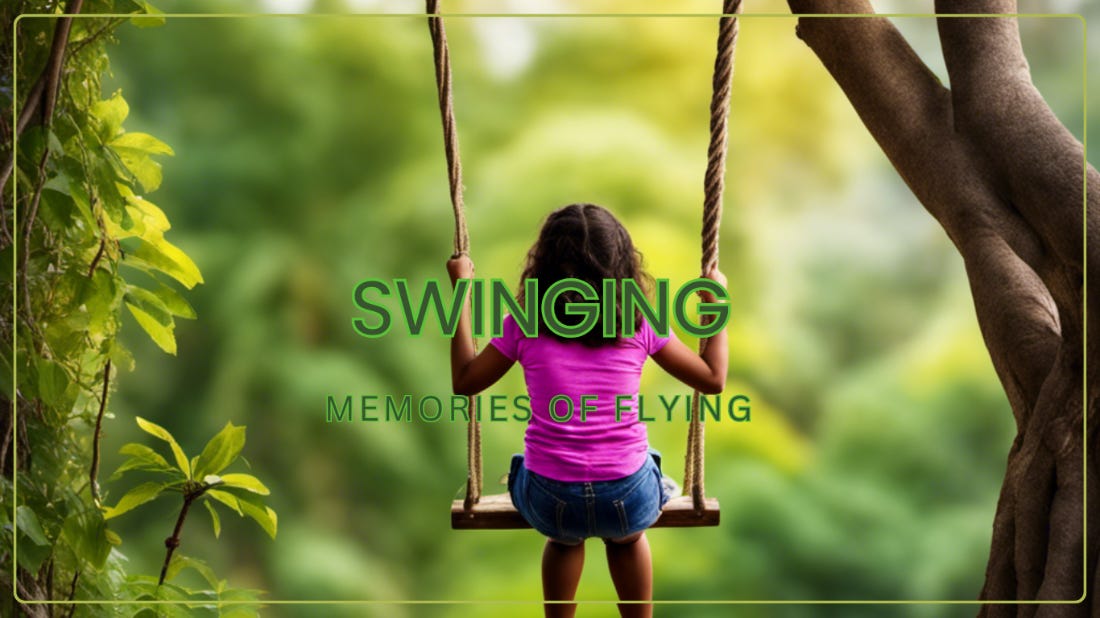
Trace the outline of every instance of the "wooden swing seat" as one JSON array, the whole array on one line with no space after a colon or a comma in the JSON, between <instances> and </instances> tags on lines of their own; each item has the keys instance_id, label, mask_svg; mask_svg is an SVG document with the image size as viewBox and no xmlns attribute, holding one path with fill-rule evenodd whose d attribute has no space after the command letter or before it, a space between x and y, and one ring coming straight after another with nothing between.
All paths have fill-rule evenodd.
<instances>
[{"instance_id":1,"label":"wooden swing seat","mask_svg":"<svg viewBox=\"0 0 1100 618\"><path fill-rule=\"evenodd\" d=\"M483 495L470 511L465 511L462 499L453 501L451 509L451 529L521 529L530 527L514 507L508 493L501 494ZM695 527L719 525L720 517L719 504L717 498L706 498L703 512L696 515L691 496L676 496L666 503L657 521L652 527Z\"/></svg>"}]
</instances>

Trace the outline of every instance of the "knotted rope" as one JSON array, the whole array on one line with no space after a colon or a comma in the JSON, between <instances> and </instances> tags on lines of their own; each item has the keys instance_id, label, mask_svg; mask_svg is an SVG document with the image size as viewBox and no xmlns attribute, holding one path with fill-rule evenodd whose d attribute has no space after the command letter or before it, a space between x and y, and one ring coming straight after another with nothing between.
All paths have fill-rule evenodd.
<instances>
[{"instance_id":1,"label":"knotted rope","mask_svg":"<svg viewBox=\"0 0 1100 618\"><path fill-rule=\"evenodd\" d=\"M717 265L727 142L727 125L738 25L737 16L741 9L741 0L724 0L720 22L710 110L710 139L704 187L705 195L703 213L701 267L704 275ZM469 243L463 197L462 174L453 107L451 65L444 24L438 13L438 0L426 0L426 9L433 46L439 104L443 128L451 199L455 223L454 256L469 254ZM704 477L704 424L699 405L700 393L695 390L692 401L692 419L689 426L685 470L684 494L692 496L695 511L701 514L705 508ZM464 508L468 511L479 501L482 489L482 462L480 426L477 420L476 399L469 397L470 417L467 434L468 479ZM705 351L706 339L700 342L700 352Z\"/></svg>"},{"instance_id":2,"label":"knotted rope","mask_svg":"<svg viewBox=\"0 0 1100 618\"><path fill-rule=\"evenodd\" d=\"M444 24L438 13L438 0L426 0L426 11L428 15L428 23L433 45L436 83L443 130L449 182L455 225L453 257L469 254L469 241L464 207L461 163L453 106L451 69L449 52ZM476 398L468 397L470 418L467 429L467 449L468 475L464 508L468 511L479 501L482 489L482 460L480 427L477 419Z\"/></svg>"},{"instance_id":3,"label":"knotted rope","mask_svg":"<svg viewBox=\"0 0 1100 618\"><path fill-rule=\"evenodd\" d=\"M705 192L702 227L702 251L701 268L704 275L717 266L719 232L721 217L727 143L727 121L730 104L731 86L738 29L737 15L741 9L741 0L723 0L723 15L720 19L717 51L712 82L713 86L710 110L710 138L704 188ZM694 391L692 401L692 419L689 426L685 467L684 495L691 495L696 514L701 514L705 508L704 469L704 423L700 407L700 392ZM700 354L706 349L706 339L700 341Z\"/></svg>"}]
</instances>

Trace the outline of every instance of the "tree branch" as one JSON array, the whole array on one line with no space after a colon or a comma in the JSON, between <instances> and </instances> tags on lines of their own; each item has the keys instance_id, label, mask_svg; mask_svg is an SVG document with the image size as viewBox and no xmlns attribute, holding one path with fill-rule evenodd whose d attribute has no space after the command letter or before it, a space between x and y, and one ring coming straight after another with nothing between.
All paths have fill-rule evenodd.
<instances>
[{"instance_id":1,"label":"tree branch","mask_svg":"<svg viewBox=\"0 0 1100 618\"><path fill-rule=\"evenodd\" d=\"M939 221L964 258L972 288L978 320L995 367L1009 397L1019 427L1023 427L1057 349L1060 327L1048 283L1058 278L1056 265L1030 226L1002 198L988 161L955 131L952 97L892 24L885 17L800 17L796 33L809 45L839 85L882 150L925 208ZM793 12L825 14L869 14L874 12L865 0L788 0Z\"/></svg>"},{"instance_id":2,"label":"tree branch","mask_svg":"<svg viewBox=\"0 0 1100 618\"><path fill-rule=\"evenodd\" d=\"M50 52L44 69L32 88L17 120L15 131L16 136L20 136L37 110L41 109L43 125L50 126L57 98L66 49L71 28L72 17L60 17L56 24ZM0 171L0 210L2 210L4 199L3 189L13 171L15 153L14 149ZM66 10L66 15L79 14L84 0L72 0Z\"/></svg>"},{"instance_id":3,"label":"tree branch","mask_svg":"<svg viewBox=\"0 0 1100 618\"><path fill-rule=\"evenodd\" d=\"M70 586L70 591L67 599L70 601L74 600L77 589L77 585L82 571L78 568L74 573ZM71 618L75 612L77 605L73 603L69 605L69 610L67 614L67 618Z\"/></svg>"},{"instance_id":4,"label":"tree branch","mask_svg":"<svg viewBox=\"0 0 1100 618\"><path fill-rule=\"evenodd\" d=\"M173 531L172 536L165 538L166 554L159 578L158 583L158 587L164 583L171 561L172 556L175 550L180 544L180 539L182 528L190 507L193 502L201 497L207 489L200 483L194 488L189 488L190 480L184 488L183 504Z\"/></svg>"},{"instance_id":5,"label":"tree branch","mask_svg":"<svg viewBox=\"0 0 1100 618\"><path fill-rule=\"evenodd\" d=\"M93 438L93 447L92 458L89 476L89 484L94 503L98 507L100 503L97 478L100 460L100 445L102 421L106 407L109 391L111 364L111 360L107 359L103 371L103 385L100 403L96 420Z\"/></svg>"},{"instance_id":6,"label":"tree branch","mask_svg":"<svg viewBox=\"0 0 1100 618\"><path fill-rule=\"evenodd\" d=\"M999 236L986 233L966 238L960 248L964 260L979 326L995 370L1008 398L1019 432L1026 428L1046 378L1057 354L1060 338L1060 321L1056 306L1039 277L1019 259Z\"/></svg>"},{"instance_id":7,"label":"tree branch","mask_svg":"<svg viewBox=\"0 0 1100 618\"><path fill-rule=\"evenodd\" d=\"M942 157L952 144L950 94L921 60L891 23L885 17L801 17L798 22L796 34L808 44L840 86L871 134L912 189L919 195L929 193L922 182L916 182L915 172L932 166L943 172L950 171ZM846 15L875 13L870 3L864 0L788 0L793 13L837 14Z\"/></svg>"},{"instance_id":8,"label":"tree branch","mask_svg":"<svg viewBox=\"0 0 1100 618\"><path fill-rule=\"evenodd\" d=\"M47 126L51 125L58 94L66 48L68 43L72 21L70 17L61 17L55 31L55 37L47 64L46 81L42 110L43 124ZM79 14L84 0L72 0L66 10L66 14Z\"/></svg>"},{"instance_id":9,"label":"tree branch","mask_svg":"<svg viewBox=\"0 0 1100 618\"><path fill-rule=\"evenodd\" d=\"M1061 263L1078 276L1082 273L1084 184L1087 173L1090 240L1100 242L1100 175L1089 165L1086 169L1083 147L1062 124L1033 85L1015 17L941 17L937 19L943 53L952 86L956 127L990 162L1013 205ZM937 14L1011 14L1017 11L1015 0L936 0ZM1051 289L1060 304L1080 305L1080 292L1062 300L1060 291Z\"/></svg>"}]
</instances>

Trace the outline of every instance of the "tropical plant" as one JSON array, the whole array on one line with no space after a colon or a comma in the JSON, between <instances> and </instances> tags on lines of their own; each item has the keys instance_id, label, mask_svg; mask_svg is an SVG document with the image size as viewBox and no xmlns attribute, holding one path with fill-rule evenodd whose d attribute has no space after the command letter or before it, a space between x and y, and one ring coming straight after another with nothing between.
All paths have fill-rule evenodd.
<instances>
[{"instance_id":1,"label":"tropical plant","mask_svg":"<svg viewBox=\"0 0 1100 618\"><path fill-rule=\"evenodd\" d=\"M164 583L170 568L174 551L179 546L182 527L192 504L200 498L210 516L215 536L220 536L221 522L212 502L220 502L240 515L252 518L274 539L278 520L275 511L264 504L262 497L271 492L257 477L243 473L222 473L238 459L245 442L245 427L235 426L230 422L206 444L200 455L189 458L169 431L138 416L137 423L142 430L166 442L170 447L174 461L171 465L163 456L148 446L138 443L128 443L119 450L130 457L112 474L112 479L118 478L128 471L147 471L155 474L160 480L144 482L128 491L115 506L105 509L104 517L107 521L156 498L166 491L182 494L183 502L171 536L166 541L167 552L158 583Z\"/></svg>"},{"instance_id":2,"label":"tropical plant","mask_svg":"<svg viewBox=\"0 0 1100 618\"><path fill-rule=\"evenodd\" d=\"M150 134L124 129L130 107L119 91L103 99L101 77L110 70L106 49L123 17L70 16L77 13L133 14L133 24L144 28L164 22L147 3L124 0L72 0L67 3L28 0L0 5L0 24L16 38L0 51L0 106L16 112L14 126L0 125L4 143L0 155L0 266L15 276L0 283L3 305L16 307L0 318L0 333L13 347L0 351L0 397L3 401L0 493L7 508L0 510L0 572L12 584L12 597L0 614L52 615L51 602L148 598L201 602L255 599L255 592L232 590L199 561L169 554L159 579L128 574L119 534L109 528L109 520L150 498L149 486L128 493L112 507L104 508L98 480L102 428L112 418L107 403L118 368L133 370L134 358L118 337L127 327L124 312L165 352L176 354L175 319L197 317L177 286L190 289L204 280L192 258L165 237L170 227L168 216L146 197L160 186L163 172L158 158L175 154L169 146ZM180 490L187 499L205 495L257 520L274 537L276 515L258 498L267 489L248 474L218 474L239 457L245 428L228 425L194 461L177 460L179 475L157 491ZM184 568L193 568L210 584L210 590L190 590L167 583ZM150 424L142 426L170 442L174 453L183 453L168 431ZM138 460L157 453L140 445L126 445ZM111 607L86 604L84 614L114 614ZM122 467L142 469L133 458Z\"/></svg>"}]
</instances>

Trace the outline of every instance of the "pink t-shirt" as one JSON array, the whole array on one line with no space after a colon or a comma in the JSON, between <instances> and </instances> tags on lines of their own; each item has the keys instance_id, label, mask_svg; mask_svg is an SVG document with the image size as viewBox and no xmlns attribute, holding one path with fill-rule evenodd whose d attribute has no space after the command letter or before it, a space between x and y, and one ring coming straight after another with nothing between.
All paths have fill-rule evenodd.
<instances>
[{"instance_id":1,"label":"pink t-shirt","mask_svg":"<svg viewBox=\"0 0 1100 618\"><path fill-rule=\"evenodd\" d=\"M590 482L612 480L629 476L640 468L648 455L647 431L637 414L637 397L642 369L647 358L662 349L669 339L658 335L644 319L640 320L634 337L596 347L589 347L578 341L557 339L547 334L528 339L510 315L505 318L502 336L490 341L507 358L521 363L530 399L532 414L525 436L525 464L529 470L546 477L564 482ZM563 394L572 402L572 417L561 421L570 407L565 401L556 401L554 418L550 415L550 399ZM582 415L582 396L592 410ZM619 417L616 421L616 400L619 396Z\"/></svg>"}]
</instances>

